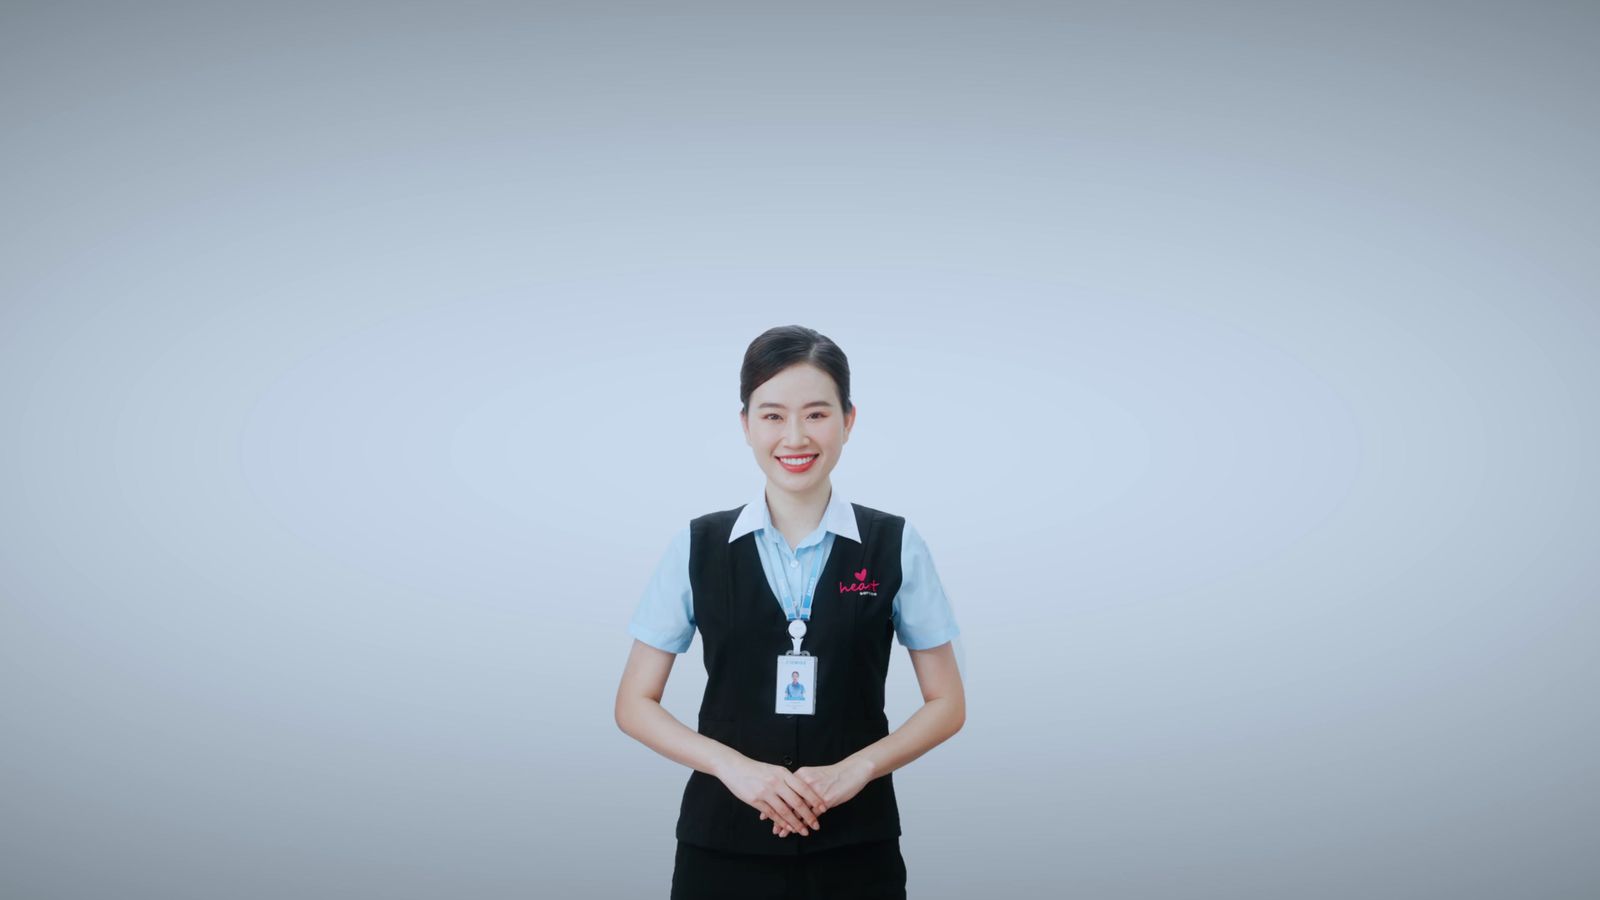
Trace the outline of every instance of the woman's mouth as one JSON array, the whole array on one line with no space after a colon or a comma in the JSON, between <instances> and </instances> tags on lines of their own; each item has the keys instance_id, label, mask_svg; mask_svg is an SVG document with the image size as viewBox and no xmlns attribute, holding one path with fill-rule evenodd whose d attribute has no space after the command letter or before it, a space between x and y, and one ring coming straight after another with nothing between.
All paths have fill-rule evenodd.
<instances>
[{"instance_id":1,"label":"woman's mouth","mask_svg":"<svg viewBox=\"0 0 1600 900\"><path fill-rule=\"evenodd\" d=\"M820 454L807 454L809 455L785 456L777 457L783 468L787 471L797 473L807 471L813 464Z\"/></svg>"}]
</instances>

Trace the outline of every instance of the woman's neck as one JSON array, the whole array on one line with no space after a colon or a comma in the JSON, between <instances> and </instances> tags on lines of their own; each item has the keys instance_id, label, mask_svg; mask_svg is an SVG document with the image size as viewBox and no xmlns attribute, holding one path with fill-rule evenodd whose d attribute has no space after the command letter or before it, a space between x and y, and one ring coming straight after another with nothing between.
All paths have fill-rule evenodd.
<instances>
[{"instance_id":1,"label":"woman's neck","mask_svg":"<svg viewBox=\"0 0 1600 900\"><path fill-rule=\"evenodd\" d=\"M830 500L832 490L830 481L823 482L805 494L797 494L777 488L769 482L764 491L773 526L789 541L791 548L818 526Z\"/></svg>"}]
</instances>

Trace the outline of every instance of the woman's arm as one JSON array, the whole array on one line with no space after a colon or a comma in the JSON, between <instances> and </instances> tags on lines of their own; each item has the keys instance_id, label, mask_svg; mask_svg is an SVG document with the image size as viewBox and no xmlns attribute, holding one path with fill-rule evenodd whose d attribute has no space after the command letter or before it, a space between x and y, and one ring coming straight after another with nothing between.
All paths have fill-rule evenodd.
<instances>
[{"instance_id":1,"label":"woman's arm","mask_svg":"<svg viewBox=\"0 0 1600 900\"><path fill-rule=\"evenodd\" d=\"M864 767L870 780L901 768L952 736L963 727L965 720L964 690L951 641L935 647L923 650L908 650L925 703L904 723L890 734L846 757L840 764Z\"/></svg>"},{"instance_id":2,"label":"woman's arm","mask_svg":"<svg viewBox=\"0 0 1600 900\"><path fill-rule=\"evenodd\" d=\"M615 720L623 732L670 759L719 779L741 800L761 812L760 818L786 822L791 830L809 833L807 829L820 827L815 814L821 812L822 800L807 784L783 767L757 762L730 747L687 727L659 704L676 655L635 639L619 686L615 706Z\"/></svg>"},{"instance_id":3,"label":"woman's arm","mask_svg":"<svg viewBox=\"0 0 1600 900\"><path fill-rule=\"evenodd\" d=\"M869 766L870 780L897 770L951 737L965 725L964 690L951 641L935 647L923 650L908 650L925 703L895 731L851 755L842 762Z\"/></svg>"},{"instance_id":4,"label":"woman's arm","mask_svg":"<svg viewBox=\"0 0 1600 900\"><path fill-rule=\"evenodd\" d=\"M664 756L691 768L719 778L730 762L741 755L731 748L689 728L664 709L660 703L676 655L635 639L622 676L615 703L615 720L622 731Z\"/></svg>"},{"instance_id":5,"label":"woman's arm","mask_svg":"<svg viewBox=\"0 0 1600 900\"><path fill-rule=\"evenodd\" d=\"M890 734L846 757L834 765L802 768L796 771L824 798L826 810L852 799L871 780L899 769L949 738L963 727L965 720L964 690L951 641L933 648L909 651L925 702L904 724ZM786 834L787 830L780 821L774 825L775 834Z\"/></svg>"}]
</instances>

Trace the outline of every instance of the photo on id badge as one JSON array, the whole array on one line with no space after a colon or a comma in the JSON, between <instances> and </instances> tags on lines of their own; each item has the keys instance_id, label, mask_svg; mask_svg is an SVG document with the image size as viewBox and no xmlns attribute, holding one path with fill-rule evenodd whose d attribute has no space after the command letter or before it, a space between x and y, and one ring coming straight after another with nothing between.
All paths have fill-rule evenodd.
<instances>
[{"instance_id":1,"label":"photo on id badge","mask_svg":"<svg viewBox=\"0 0 1600 900\"><path fill-rule=\"evenodd\" d=\"M815 706L816 657L807 655L782 655L778 657L775 699L775 712L788 714L814 714Z\"/></svg>"}]
</instances>

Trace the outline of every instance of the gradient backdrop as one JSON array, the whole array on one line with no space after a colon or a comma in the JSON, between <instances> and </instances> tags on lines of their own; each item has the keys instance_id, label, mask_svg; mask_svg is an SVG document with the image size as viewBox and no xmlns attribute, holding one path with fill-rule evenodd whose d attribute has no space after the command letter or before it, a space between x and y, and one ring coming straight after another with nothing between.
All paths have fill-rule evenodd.
<instances>
[{"instance_id":1,"label":"gradient backdrop","mask_svg":"<svg viewBox=\"0 0 1600 900\"><path fill-rule=\"evenodd\" d=\"M684 769L621 734L611 716L631 612L671 534L693 515L742 503L762 482L737 423L737 367L747 341L776 323L815 326L850 354L860 415L834 483L859 502L907 515L925 534L961 624L970 716L964 732L897 774L913 898L1589 898L1600 894L1597 487L1600 9L1591 3L737 4L8 4L0 15L0 896L19 899L664 898ZM676 664L665 704L692 726L704 677L698 644ZM921 699L898 645L888 713L897 726Z\"/></svg>"}]
</instances>

